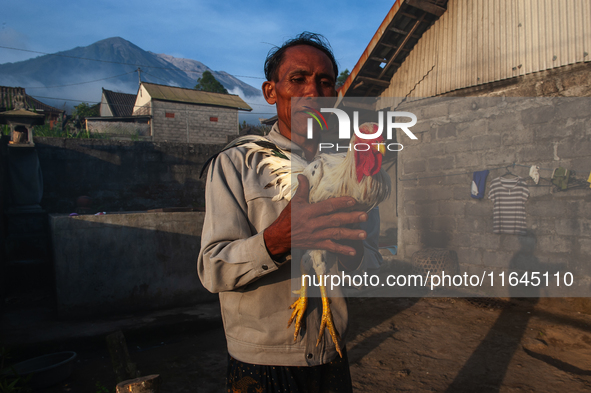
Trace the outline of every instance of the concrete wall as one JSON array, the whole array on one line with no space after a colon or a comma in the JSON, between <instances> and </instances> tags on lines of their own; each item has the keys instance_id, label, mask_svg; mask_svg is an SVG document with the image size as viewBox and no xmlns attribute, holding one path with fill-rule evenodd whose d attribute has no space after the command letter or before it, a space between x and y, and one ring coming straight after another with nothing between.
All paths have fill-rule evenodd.
<instances>
[{"instance_id":1,"label":"concrete wall","mask_svg":"<svg viewBox=\"0 0 591 393\"><path fill-rule=\"evenodd\" d=\"M380 244L382 246L397 245L398 222L398 215L396 199L397 198L396 187L397 168L396 161L389 161L385 160L383 167L387 172L390 177L392 184L392 190L389 198L380 205ZM393 155L394 153L388 153Z\"/></svg>"},{"instance_id":2,"label":"concrete wall","mask_svg":"<svg viewBox=\"0 0 591 393\"><path fill-rule=\"evenodd\" d=\"M151 136L151 127L149 123L121 122L109 121L91 120L87 120L87 129L92 133L97 133L113 135L140 136Z\"/></svg>"},{"instance_id":3,"label":"concrete wall","mask_svg":"<svg viewBox=\"0 0 591 393\"><path fill-rule=\"evenodd\" d=\"M134 107L134 111L133 115L143 116L146 115L151 115L151 101L141 106L138 106Z\"/></svg>"},{"instance_id":4,"label":"concrete wall","mask_svg":"<svg viewBox=\"0 0 591 393\"><path fill-rule=\"evenodd\" d=\"M238 111L234 109L194 105L163 101L152 101L153 131L153 140L158 141L214 144L225 143L228 135L238 135ZM217 121L209 120L217 117Z\"/></svg>"},{"instance_id":5,"label":"concrete wall","mask_svg":"<svg viewBox=\"0 0 591 393\"><path fill-rule=\"evenodd\" d=\"M591 277L591 266L587 263L591 258L591 189L587 187L559 192L548 186L549 182L542 180L537 187L529 177L529 166L536 165L550 169L560 166L578 171L577 178L586 180L591 170L591 98L565 98L591 86L591 75L587 66L516 79L510 83L465 91L463 95L479 95L488 97L440 97L405 104L397 109L413 112L420 121L411 129L419 138L414 142L399 130L397 137L405 148L398 156L398 196L399 230L398 241L400 258L409 260L414 252L425 247L443 247L457 251L460 264L469 271L473 267L508 268L518 260L536 264L540 270L561 269ZM471 199L470 194L471 172L514 164L523 165L510 168L512 172L528 180L530 196L526 204L528 234L524 236L494 234L492 230L493 203L486 197L482 200ZM535 92L560 98L527 98L495 97L505 95L524 96ZM486 186L487 195L491 180L505 173L505 169L495 169L489 174ZM553 171L541 170L540 175L548 180Z\"/></svg>"},{"instance_id":6,"label":"concrete wall","mask_svg":"<svg viewBox=\"0 0 591 393\"><path fill-rule=\"evenodd\" d=\"M4 213L8 206L8 166L5 158L7 155L7 148L9 137L5 135L0 135L0 214L0 255L2 260L0 262L0 299L3 299L7 289L7 271L6 244L6 237L9 235L6 227L6 218Z\"/></svg>"},{"instance_id":7,"label":"concrete wall","mask_svg":"<svg viewBox=\"0 0 591 393\"><path fill-rule=\"evenodd\" d=\"M211 294L201 286L196 269L204 213L200 212L185 213L145 213L111 214L100 216L87 215L74 217L63 215L50 215L50 222L54 251L58 312L61 317L81 317L151 310L163 308L184 306L217 299L217 295Z\"/></svg>"},{"instance_id":8,"label":"concrete wall","mask_svg":"<svg viewBox=\"0 0 591 393\"><path fill-rule=\"evenodd\" d=\"M204 194L203 183L199 176L202 166L209 157L221 149L223 145L209 145L180 143L117 141L94 139L40 138L35 139L44 181L44 193L41 206L50 213L70 213L74 211L76 197L84 195L93 198L93 207L98 211L135 211L166 207L204 207Z\"/></svg>"},{"instance_id":9,"label":"concrete wall","mask_svg":"<svg viewBox=\"0 0 591 393\"><path fill-rule=\"evenodd\" d=\"M108 104L105 95L103 90L103 92L101 97L100 108L100 116L106 117L109 116L113 116L113 114Z\"/></svg>"}]
</instances>

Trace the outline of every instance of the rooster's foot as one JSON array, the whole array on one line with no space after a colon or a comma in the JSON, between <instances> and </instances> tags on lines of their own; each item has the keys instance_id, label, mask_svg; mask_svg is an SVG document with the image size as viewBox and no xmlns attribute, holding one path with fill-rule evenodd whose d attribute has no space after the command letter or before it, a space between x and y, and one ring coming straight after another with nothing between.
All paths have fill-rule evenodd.
<instances>
[{"instance_id":1,"label":"rooster's foot","mask_svg":"<svg viewBox=\"0 0 591 393\"><path fill-rule=\"evenodd\" d=\"M289 328L295 319L294 343L296 341L299 333L301 329L303 317L305 313L307 307L308 301L306 294L305 287L301 287L303 288L299 291L300 296L290 307L293 311L289 320L287 328Z\"/></svg>"}]
</instances>

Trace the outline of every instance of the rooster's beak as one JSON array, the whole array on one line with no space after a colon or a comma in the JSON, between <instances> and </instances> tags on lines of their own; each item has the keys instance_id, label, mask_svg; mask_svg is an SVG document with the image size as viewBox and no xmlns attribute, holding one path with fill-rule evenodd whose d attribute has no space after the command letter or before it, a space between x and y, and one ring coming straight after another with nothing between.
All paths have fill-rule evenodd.
<instances>
[{"instance_id":1,"label":"rooster's beak","mask_svg":"<svg viewBox=\"0 0 591 393\"><path fill-rule=\"evenodd\" d=\"M376 151L382 154L382 156L385 156L386 148L385 143L380 143L373 145Z\"/></svg>"}]
</instances>

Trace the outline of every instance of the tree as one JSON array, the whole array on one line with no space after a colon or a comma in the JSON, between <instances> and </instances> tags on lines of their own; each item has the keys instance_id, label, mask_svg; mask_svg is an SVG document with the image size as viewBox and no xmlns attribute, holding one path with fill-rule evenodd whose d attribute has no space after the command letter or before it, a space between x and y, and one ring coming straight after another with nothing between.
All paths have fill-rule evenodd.
<instances>
[{"instance_id":1,"label":"tree","mask_svg":"<svg viewBox=\"0 0 591 393\"><path fill-rule=\"evenodd\" d=\"M77 117L81 119L82 120L88 117L100 116L99 115L99 106L97 105L91 105L84 102L74 107L74 109L73 114L72 112L73 117Z\"/></svg>"},{"instance_id":2,"label":"tree","mask_svg":"<svg viewBox=\"0 0 591 393\"><path fill-rule=\"evenodd\" d=\"M85 119L88 117L100 116L100 105L95 105L91 106L91 105L84 102L74 107L74 111L72 113L72 118L70 122L77 129L81 129L85 128Z\"/></svg>"},{"instance_id":3,"label":"tree","mask_svg":"<svg viewBox=\"0 0 591 393\"><path fill-rule=\"evenodd\" d=\"M350 74L348 69L345 69L345 70L341 72L337 79L336 84L336 86L337 88L342 86L345 82L347 78L348 78Z\"/></svg>"},{"instance_id":4,"label":"tree","mask_svg":"<svg viewBox=\"0 0 591 393\"><path fill-rule=\"evenodd\" d=\"M202 77L198 78L197 83L194 88L198 90L203 91L218 93L229 94L222 84L216 79L210 71L206 71L202 73Z\"/></svg>"}]
</instances>

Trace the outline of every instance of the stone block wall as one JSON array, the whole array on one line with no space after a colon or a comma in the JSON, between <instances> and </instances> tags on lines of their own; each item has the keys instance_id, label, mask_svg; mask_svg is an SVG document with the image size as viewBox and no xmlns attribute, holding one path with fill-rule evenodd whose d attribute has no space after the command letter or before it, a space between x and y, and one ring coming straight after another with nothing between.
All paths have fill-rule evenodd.
<instances>
[{"instance_id":1,"label":"stone block wall","mask_svg":"<svg viewBox=\"0 0 591 393\"><path fill-rule=\"evenodd\" d=\"M200 172L207 159L221 149L223 145L153 142L119 141L95 139L73 139L40 137L35 139L44 181L44 192L41 206L50 213L70 213L75 211L76 198L83 195L93 198L93 208L98 211L137 211L168 207L204 207L204 180L199 178Z\"/></svg>"},{"instance_id":2,"label":"stone block wall","mask_svg":"<svg viewBox=\"0 0 591 393\"><path fill-rule=\"evenodd\" d=\"M516 265L535 266L541 271L552 270L570 271L587 277L591 276L591 210L591 190L588 184L582 188L558 191L548 182L554 168L561 166L576 171L577 179L586 180L591 170L591 98L542 97L534 98L500 97L439 97L405 104L397 109L413 112L419 121L412 129L419 139L411 140L398 129L397 138L405 147L398 155L399 251L402 258L409 259L415 251L428 247L448 248L457 252L460 265L469 272L490 268L508 268ZM491 180L505 174L507 165L512 173L527 179L530 195L526 207L528 233L524 236L493 233L493 204L488 195ZM474 199L469 195L473 171L491 170L486 183L485 199ZM529 176L530 165L539 165L542 179L537 187Z\"/></svg>"},{"instance_id":3,"label":"stone block wall","mask_svg":"<svg viewBox=\"0 0 591 393\"><path fill-rule=\"evenodd\" d=\"M380 236L379 245L384 246L397 245L398 219L399 214L396 200L397 196L396 189L397 168L396 161L389 156L397 154L388 151L382 164L382 166L386 171L390 177L392 186L391 194L380 206ZM390 255L388 251L385 255Z\"/></svg>"},{"instance_id":4,"label":"stone block wall","mask_svg":"<svg viewBox=\"0 0 591 393\"><path fill-rule=\"evenodd\" d=\"M213 144L226 143L228 135L238 135L238 113L236 109L186 104L162 101L152 101L153 140L157 141Z\"/></svg>"}]
</instances>

